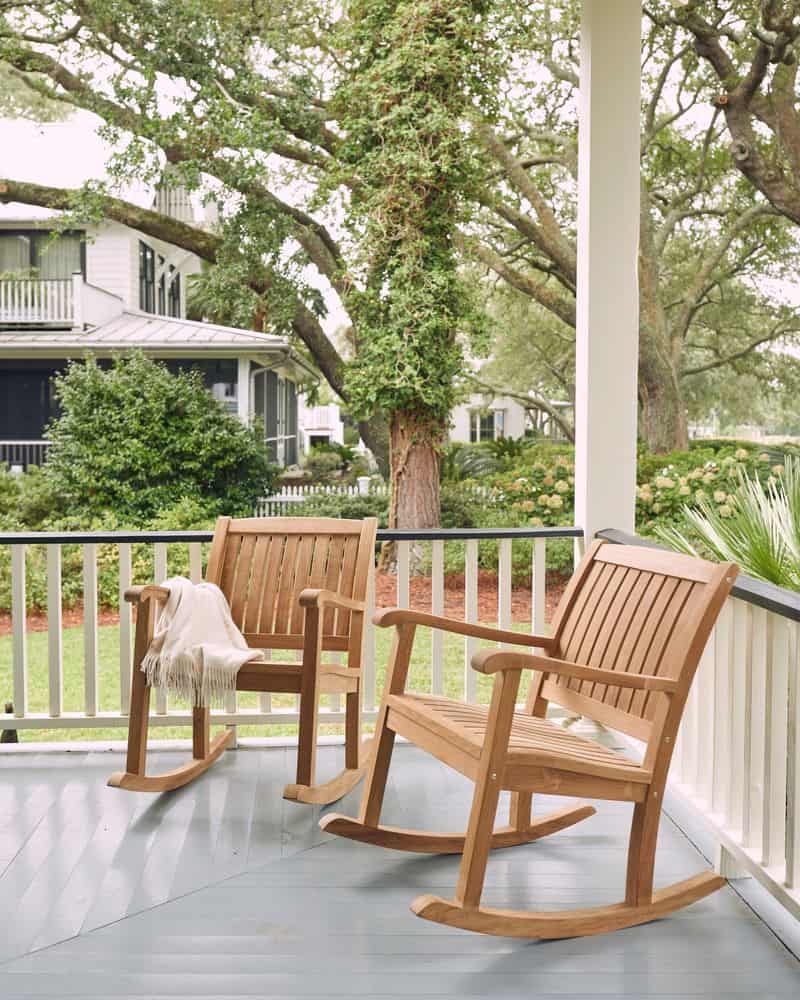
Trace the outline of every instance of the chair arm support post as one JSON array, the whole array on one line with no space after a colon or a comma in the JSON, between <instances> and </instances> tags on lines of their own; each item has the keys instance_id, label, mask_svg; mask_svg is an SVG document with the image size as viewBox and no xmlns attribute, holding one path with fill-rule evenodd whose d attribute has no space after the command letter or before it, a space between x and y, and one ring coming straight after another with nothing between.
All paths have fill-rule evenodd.
<instances>
[{"instance_id":1,"label":"chair arm support post","mask_svg":"<svg viewBox=\"0 0 800 1000\"><path fill-rule=\"evenodd\" d=\"M403 623L398 626L394 636L386 673L384 696L384 702L390 694L400 694L404 693L415 637L416 627L415 623Z\"/></svg>"},{"instance_id":2,"label":"chair arm support post","mask_svg":"<svg viewBox=\"0 0 800 1000\"><path fill-rule=\"evenodd\" d=\"M548 657L502 650L481 650L471 660L472 669L487 675L503 671L529 669L538 671L545 675L552 674L611 686L671 694L677 690L677 682L670 678L651 675L639 675L578 664Z\"/></svg>"},{"instance_id":3,"label":"chair arm support post","mask_svg":"<svg viewBox=\"0 0 800 1000\"><path fill-rule=\"evenodd\" d=\"M522 633L462 621L406 609L394 608L388 608L378 611L373 618L373 622L377 627L386 628L407 623L486 640L523 646L548 649L552 648L554 641L552 637Z\"/></svg>"}]
</instances>

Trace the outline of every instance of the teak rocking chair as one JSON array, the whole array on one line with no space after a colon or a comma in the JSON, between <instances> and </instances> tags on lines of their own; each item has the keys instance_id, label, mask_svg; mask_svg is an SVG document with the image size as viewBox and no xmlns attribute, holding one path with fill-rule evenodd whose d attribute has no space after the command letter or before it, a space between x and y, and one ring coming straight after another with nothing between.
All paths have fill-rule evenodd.
<instances>
[{"instance_id":1,"label":"teak rocking chair","mask_svg":"<svg viewBox=\"0 0 800 1000\"><path fill-rule=\"evenodd\" d=\"M496 935L537 938L558 938L602 933L649 921L700 899L721 887L725 881L711 870L654 892L653 871L661 802L675 738L694 673L713 624L739 570L734 564L717 565L662 550L594 543L568 585L555 616L552 637L528 636L395 608L376 615L377 625L397 626L359 820L330 813L319 825L329 832L360 841L408 851L463 854L454 900L424 894L413 902L412 909L418 916L443 924ZM534 912L490 909L480 905L489 850L529 842L562 829L595 813L594 807L581 803L540 818L532 818L532 792L633 802L624 902L590 909ZM400 734L476 782L467 835L404 830L378 825L395 734ZM474 637L543 649L546 656L500 649L480 651L472 660L473 669L495 677L489 708L404 691L416 626L428 626ZM645 742L646 750L641 764L544 719L550 701ZM499 795L502 789L511 790L510 825L493 830ZM514 711L523 668L534 671L524 711Z\"/></svg>"},{"instance_id":2,"label":"teak rocking chair","mask_svg":"<svg viewBox=\"0 0 800 1000\"><path fill-rule=\"evenodd\" d=\"M373 564L377 521L304 518L259 518L232 520L226 517L218 519L209 555L206 580L218 585L227 599L234 621L253 648L302 651L302 662L248 662L238 671L236 687L239 691L299 694L299 726L296 783L285 786L284 798L310 803L329 803L345 795L363 775L366 763L360 732L361 708L361 659L368 578ZM140 666L152 638L158 607L170 594L163 586L133 587L124 595L137 609L126 771L113 774L107 783L119 788L156 792L178 788L204 772L220 756L234 735L229 729L210 741L210 709L193 708L193 761L160 776L145 775L150 690ZM332 692L345 694L345 768L336 778L324 784L314 785L319 695ZM323 663L320 656L326 651L347 653L347 664Z\"/></svg>"}]
</instances>

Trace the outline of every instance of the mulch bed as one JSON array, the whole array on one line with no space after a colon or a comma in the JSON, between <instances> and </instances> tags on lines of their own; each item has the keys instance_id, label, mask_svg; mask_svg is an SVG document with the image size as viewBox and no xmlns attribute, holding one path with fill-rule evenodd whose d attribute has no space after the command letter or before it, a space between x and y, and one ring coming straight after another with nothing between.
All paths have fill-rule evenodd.
<instances>
[{"instance_id":1,"label":"mulch bed","mask_svg":"<svg viewBox=\"0 0 800 1000\"><path fill-rule=\"evenodd\" d=\"M478 602L479 620L486 622L497 621L497 577L493 572L481 570L478 579ZM446 616L464 619L464 574L453 574L445 576L444 611ZM429 577L418 576L410 579L410 607L416 610L431 611L431 581ZM376 576L376 605L381 608L397 604L396 577L392 574L378 572ZM512 620L519 623L531 621L531 588L527 585L512 589ZM565 578L559 575L548 574L546 590L546 620L550 620L566 583ZM83 625L83 609L78 606L62 611L63 628ZM47 613L33 612L27 616L27 631L47 631ZM118 612L109 609L99 611L98 622L99 626L116 625L119 620ZM9 635L11 631L11 615L0 611L0 635Z\"/></svg>"}]
</instances>

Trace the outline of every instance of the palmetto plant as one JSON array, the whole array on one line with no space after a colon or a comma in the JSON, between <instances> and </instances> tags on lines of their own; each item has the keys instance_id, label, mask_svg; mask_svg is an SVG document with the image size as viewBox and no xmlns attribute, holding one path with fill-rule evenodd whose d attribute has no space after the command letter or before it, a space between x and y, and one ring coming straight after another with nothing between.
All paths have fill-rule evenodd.
<instances>
[{"instance_id":1,"label":"palmetto plant","mask_svg":"<svg viewBox=\"0 0 800 1000\"><path fill-rule=\"evenodd\" d=\"M740 474L740 484L733 501L720 508L706 499L693 508L684 510L685 528L670 526L657 529L658 536L672 547L692 555L710 555L722 561L735 561L751 576L794 590L800 590L800 458L787 455L785 467L780 477L773 477L765 484L745 473Z\"/></svg>"}]
</instances>

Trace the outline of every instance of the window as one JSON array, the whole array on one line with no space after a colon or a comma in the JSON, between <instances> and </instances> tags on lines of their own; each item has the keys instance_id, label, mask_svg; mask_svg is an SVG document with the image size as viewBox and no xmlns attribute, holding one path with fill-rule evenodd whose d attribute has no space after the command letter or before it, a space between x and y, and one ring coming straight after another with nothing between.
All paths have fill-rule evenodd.
<instances>
[{"instance_id":1,"label":"window","mask_svg":"<svg viewBox=\"0 0 800 1000\"><path fill-rule=\"evenodd\" d=\"M64 233L54 238L50 232L34 231L0 231L0 274L32 275L42 279L70 279L73 273L84 271L84 246L80 233Z\"/></svg>"},{"instance_id":2,"label":"window","mask_svg":"<svg viewBox=\"0 0 800 1000\"><path fill-rule=\"evenodd\" d=\"M167 316L179 318L181 315L181 275L176 270L174 266L170 265L169 269L170 279L167 296Z\"/></svg>"},{"instance_id":3,"label":"window","mask_svg":"<svg viewBox=\"0 0 800 1000\"><path fill-rule=\"evenodd\" d=\"M139 305L142 310L149 313L156 313L155 255L154 249L140 240L139 245Z\"/></svg>"},{"instance_id":4,"label":"window","mask_svg":"<svg viewBox=\"0 0 800 1000\"><path fill-rule=\"evenodd\" d=\"M298 458L297 439L297 400L295 384L290 380L282 378L275 372L262 369L256 372L254 378L254 414L263 421L265 442L270 460L281 465L295 464Z\"/></svg>"},{"instance_id":5,"label":"window","mask_svg":"<svg viewBox=\"0 0 800 1000\"><path fill-rule=\"evenodd\" d=\"M505 410L486 410L480 411L476 410L470 413L470 442L475 443L494 440L505 436Z\"/></svg>"},{"instance_id":6,"label":"window","mask_svg":"<svg viewBox=\"0 0 800 1000\"><path fill-rule=\"evenodd\" d=\"M181 317L181 309L180 274L174 265L167 265L164 257L159 254L157 271L159 275L157 286L157 307L155 311L159 314L177 318Z\"/></svg>"}]
</instances>

